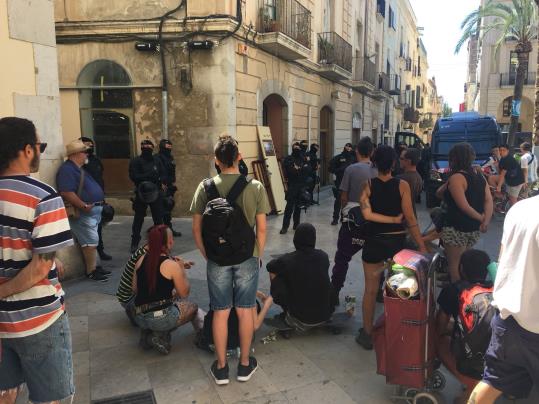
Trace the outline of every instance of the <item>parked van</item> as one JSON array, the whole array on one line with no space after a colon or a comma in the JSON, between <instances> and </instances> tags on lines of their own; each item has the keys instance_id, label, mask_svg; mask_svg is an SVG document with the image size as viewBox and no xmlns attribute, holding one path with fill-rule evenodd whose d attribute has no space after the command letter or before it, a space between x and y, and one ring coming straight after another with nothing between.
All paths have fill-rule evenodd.
<instances>
[{"instance_id":1,"label":"parked van","mask_svg":"<svg viewBox=\"0 0 539 404\"><path fill-rule=\"evenodd\" d=\"M425 186L427 207L431 208L439 205L441 201L436 198L435 193L438 188L445 183L449 174L449 168L448 155L450 150L456 143L467 142L471 144L475 151L476 155L476 164L481 164L487 160L490 155L493 146L498 145L502 142L502 138L499 126L493 116L482 116L474 112L466 112L464 113L455 113L451 116L438 119L433 130L432 136L430 174L427 179Z\"/></svg>"}]
</instances>

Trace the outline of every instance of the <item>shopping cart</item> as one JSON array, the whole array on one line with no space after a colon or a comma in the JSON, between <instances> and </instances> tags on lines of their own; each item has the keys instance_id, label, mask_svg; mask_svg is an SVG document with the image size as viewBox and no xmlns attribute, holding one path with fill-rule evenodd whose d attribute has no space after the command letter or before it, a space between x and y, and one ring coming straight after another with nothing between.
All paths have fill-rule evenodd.
<instances>
[{"instance_id":1,"label":"shopping cart","mask_svg":"<svg viewBox=\"0 0 539 404\"><path fill-rule=\"evenodd\" d=\"M436 358L435 349L435 297L436 273L438 268L442 263L442 257L438 253L433 256L424 256L414 251L404 249L393 258L396 263L414 270L418 279L419 289L419 300L404 300L384 294L384 313L377 321L374 331L374 343L377 359L377 372L386 377L386 382L396 386L396 392L392 399L399 400L404 400L412 404L437 404L443 401L437 392L445 388L445 376L436 368L440 365Z\"/></svg>"}]
</instances>

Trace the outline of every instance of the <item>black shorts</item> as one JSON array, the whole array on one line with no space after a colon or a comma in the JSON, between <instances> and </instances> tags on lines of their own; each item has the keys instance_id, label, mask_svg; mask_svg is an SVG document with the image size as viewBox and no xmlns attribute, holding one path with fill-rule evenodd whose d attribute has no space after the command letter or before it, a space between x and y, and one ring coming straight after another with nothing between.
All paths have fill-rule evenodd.
<instances>
[{"instance_id":1,"label":"black shorts","mask_svg":"<svg viewBox=\"0 0 539 404\"><path fill-rule=\"evenodd\" d=\"M406 234L382 234L379 235L368 237L365 241L362 253L362 260L367 263L379 263L391 258L404 248L406 236Z\"/></svg>"}]
</instances>

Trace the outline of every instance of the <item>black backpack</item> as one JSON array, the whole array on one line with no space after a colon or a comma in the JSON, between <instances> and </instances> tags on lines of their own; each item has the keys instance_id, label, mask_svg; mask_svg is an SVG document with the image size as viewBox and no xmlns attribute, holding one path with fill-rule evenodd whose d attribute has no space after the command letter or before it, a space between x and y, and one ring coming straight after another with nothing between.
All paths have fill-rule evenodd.
<instances>
[{"instance_id":1,"label":"black backpack","mask_svg":"<svg viewBox=\"0 0 539 404\"><path fill-rule=\"evenodd\" d=\"M236 201L250 181L241 175L231 189L226 198L221 197L218 191L213 179L208 179L203 182L208 201L202 218L202 237L207 256L211 260L221 266L237 265L252 257L255 245L255 234L253 229L246 220L243 210L237 206Z\"/></svg>"},{"instance_id":2,"label":"black backpack","mask_svg":"<svg viewBox=\"0 0 539 404\"><path fill-rule=\"evenodd\" d=\"M496 313L496 309L491 305L493 288L490 286L460 282L456 285L459 291L459 312L454 331L452 341L452 350L456 358L456 366L458 371L464 375L478 380L482 379L484 368L484 356L490 342L491 336L491 321Z\"/></svg>"}]
</instances>

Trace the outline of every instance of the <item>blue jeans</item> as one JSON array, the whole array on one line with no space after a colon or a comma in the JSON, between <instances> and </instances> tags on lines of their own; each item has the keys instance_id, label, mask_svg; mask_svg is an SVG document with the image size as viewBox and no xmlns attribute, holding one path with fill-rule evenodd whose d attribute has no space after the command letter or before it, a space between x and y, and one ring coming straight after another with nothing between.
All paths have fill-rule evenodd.
<instances>
[{"instance_id":1,"label":"blue jeans","mask_svg":"<svg viewBox=\"0 0 539 404\"><path fill-rule=\"evenodd\" d=\"M259 267L259 261L257 257L253 257L239 264L230 266L220 266L214 262L208 260L207 265L207 275L210 300L210 306L212 310L224 310L229 309L233 306L237 308L251 308L256 306L256 293L258 285Z\"/></svg>"},{"instance_id":2,"label":"blue jeans","mask_svg":"<svg viewBox=\"0 0 539 404\"><path fill-rule=\"evenodd\" d=\"M172 330L178 327L180 312L178 307L174 304L164 309L136 315L135 320L138 326L142 329L146 329L159 332L163 332Z\"/></svg>"},{"instance_id":3,"label":"blue jeans","mask_svg":"<svg viewBox=\"0 0 539 404\"><path fill-rule=\"evenodd\" d=\"M71 334L67 315L63 314L59 319L46 329L36 334L25 337L9 339L0 339L1 348L0 367L0 392L16 388L25 383L28 387L30 402L46 402L59 401L74 395L74 393Z\"/></svg>"},{"instance_id":4,"label":"blue jeans","mask_svg":"<svg viewBox=\"0 0 539 404\"><path fill-rule=\"evenodd\" d=\"M94 206L88 213L84 212L80 212L79 218L75 219L69 219L71 229L74 235L81 247L97 247L99 243L98 227L101 221L102 206Z\"/></svg>"}]
</instances>

